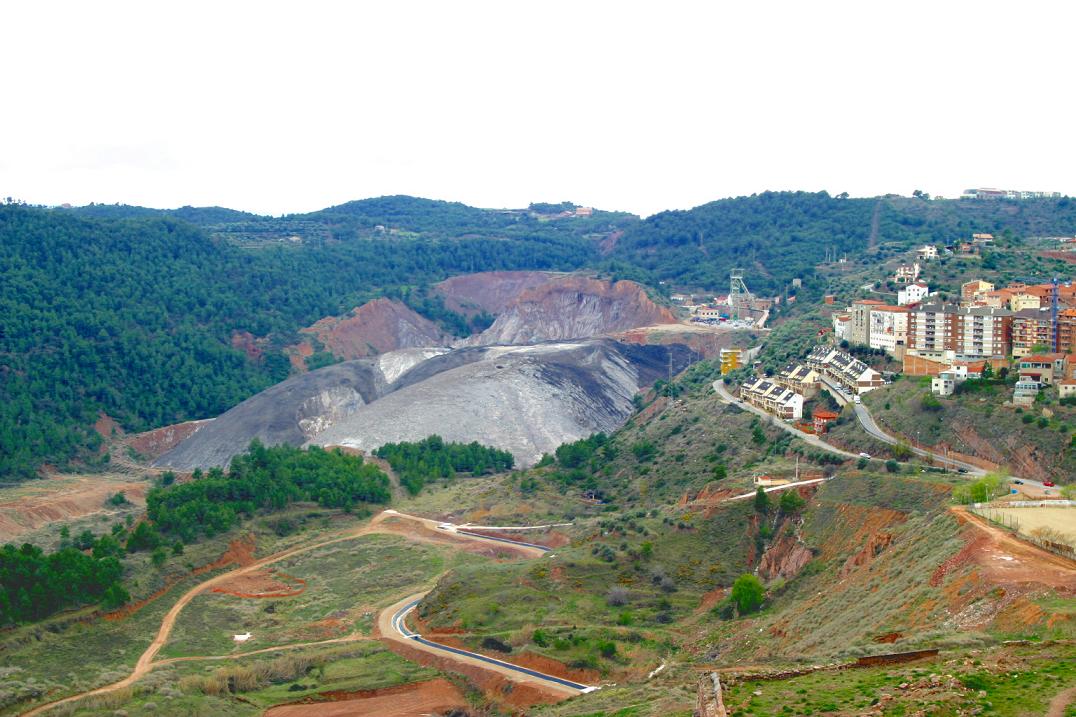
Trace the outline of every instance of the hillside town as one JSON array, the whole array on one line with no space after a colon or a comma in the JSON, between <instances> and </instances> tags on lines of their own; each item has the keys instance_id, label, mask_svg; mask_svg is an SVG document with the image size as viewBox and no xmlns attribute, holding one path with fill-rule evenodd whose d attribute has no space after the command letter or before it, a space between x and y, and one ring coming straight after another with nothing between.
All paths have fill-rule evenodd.
<instances>
[{"instance_id":1,"label":"hillside town","mask_svg":"<svg viewBox=\"0 0 1076 717\"><path fill-rule=\"evenodd\" d=\"M1014 406L1030 406L1046 391L1060 400L1076 396L1076 285L1069 279L1033 284L1012 281L1003 287L979 278L961 283L957 298L943 298L923 277L925 266L943 256L975 255L995 242L992 234L974 233L969 241L940 247L929 244L913 250L913 259L896 267L891 279L898 287L895 305L876 298L855 299L845 308L831 313L832 331L799 363L791 364L774 376L754 379L740 386L740 398L785 420L802 420L804 402L823 388L848 396L857 396L885 384L888 379L852 354L868 348L899 364L902 376L931 377L931 392L938 397L952 396L964 380L1017 374L1010 401ZM826 295L825 304L835 304L835 296Z\"/></svg>"}]
</instances>

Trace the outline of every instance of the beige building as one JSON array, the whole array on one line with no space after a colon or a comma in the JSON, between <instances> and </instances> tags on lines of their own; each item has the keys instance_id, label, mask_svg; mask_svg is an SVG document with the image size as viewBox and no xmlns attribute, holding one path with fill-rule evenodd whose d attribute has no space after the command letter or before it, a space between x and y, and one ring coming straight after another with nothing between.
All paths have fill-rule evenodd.
<instances>
[{"instance_id":1,"label":"beige building","mask_svg":"<svg viewBox=\"0 0 1076 717\"><path fill-rule=\"evenodd\" d=\"M819 391L820 385L819 374L814 370L802 364L789 364L772 379L777 383L786 387L808 398L812 397Z\"/></svg>"},{"instance_id":2,"label":"beige building","mask_svg":"<svg viewBox=\"0 0 1076 717\"><path fill-rule=\"evenodd\" d=\"M1039 309L1041 306L1041 298L1033 294L1020 292L1012 295L1009 300L1009 309L1015 312L1031 309Z\"/></svg>"},{"instance_id":3,"label":"beige building","mask_svg":"<svg viewBox=\"0 0 1076 717\"><path fill-rule=\"evenodd\" d=\"M980 295L994 290L995 286L991 283L981 280L974 280L961 285L961 299L967 302L971 302Z\"/></svg>"},{"instance_id":4,"label":"beige building","mask_svg":"<svg viewBox=\"0 0 1076 717\"><path fill-rule=\"evenodd\" d=\"M870 311L877 306L885 306L884 302L871 299L861 299L853 302L851 309L852 320L849 341L853 344L870 346Z\"/></svg>"}]
</instances>

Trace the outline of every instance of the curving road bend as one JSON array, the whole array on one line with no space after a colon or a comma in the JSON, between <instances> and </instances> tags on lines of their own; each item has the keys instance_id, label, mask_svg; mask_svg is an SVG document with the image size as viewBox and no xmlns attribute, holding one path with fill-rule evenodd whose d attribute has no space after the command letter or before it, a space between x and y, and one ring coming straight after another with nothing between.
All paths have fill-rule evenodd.
<instances>
[{"instance_id":1,"label":"curving road bend","mask_svg":"<svg viewBox=\"0 0 1076 717\"><path fill-rule=\"evenodd\" d=\"M403 599L380 613L377 625L383 637L429 653L451 656L455 661L494 671L514 681L528 683L568 696L573 696L596 691L599 687L586 685L470 651L429 640L410 630L405 622L408 615L427 593L419 593Z\"/></svg>"}]
</instances>

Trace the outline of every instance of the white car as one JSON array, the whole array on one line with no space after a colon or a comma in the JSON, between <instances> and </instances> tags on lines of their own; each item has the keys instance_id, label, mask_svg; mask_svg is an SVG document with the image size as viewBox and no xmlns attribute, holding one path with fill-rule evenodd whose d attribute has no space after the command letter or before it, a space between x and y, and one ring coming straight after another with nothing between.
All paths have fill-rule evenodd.
<instances>
[{"instance_id":1,"label":"white car","mask_svg":"<svg viewBox=\"0 0 1076 717\"><path fill-rule=\"evenodd\" d=\"M860 458L871 459L870 455L864 452L860 452L859 454Z\"/></svg>"}]
</instances>

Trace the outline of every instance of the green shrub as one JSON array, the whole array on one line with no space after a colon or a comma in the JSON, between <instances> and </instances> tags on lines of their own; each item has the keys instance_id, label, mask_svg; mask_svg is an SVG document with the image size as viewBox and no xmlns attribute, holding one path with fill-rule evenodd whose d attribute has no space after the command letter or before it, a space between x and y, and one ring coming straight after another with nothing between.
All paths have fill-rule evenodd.
<instances>
[{"instance_id":1,"label":"green shrub","mask_svg":"<svg viewBox=\"0 0 1076 717\"><path fill-rule=\"evenodd\" d=\"M759 579L752 574L748 573L740 576L734 583L729 597L735 604L739 613L743 615L754 612L761 606L765 592L764 587Z\"/></svg>"}]
</instances>

